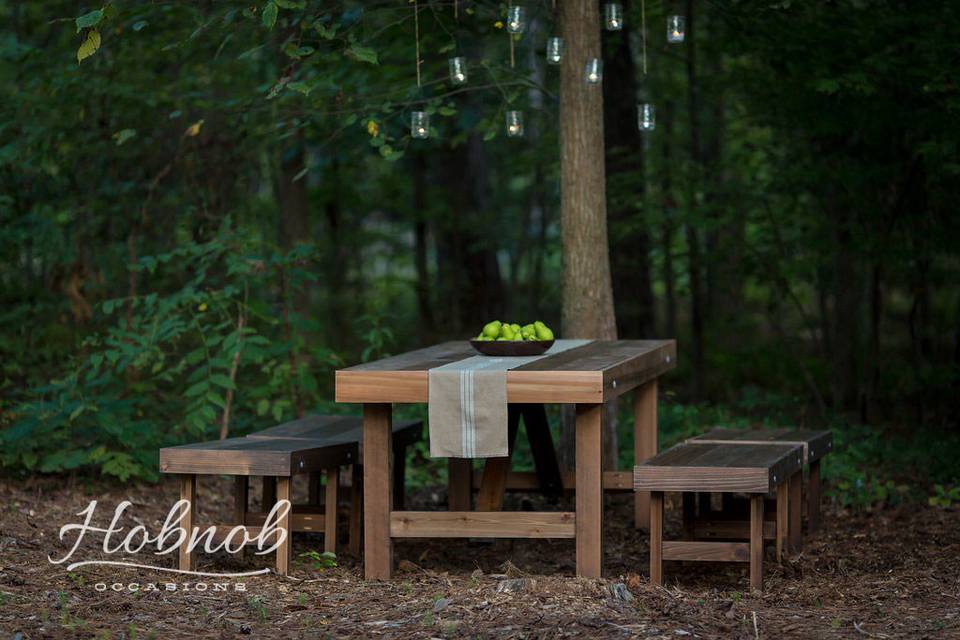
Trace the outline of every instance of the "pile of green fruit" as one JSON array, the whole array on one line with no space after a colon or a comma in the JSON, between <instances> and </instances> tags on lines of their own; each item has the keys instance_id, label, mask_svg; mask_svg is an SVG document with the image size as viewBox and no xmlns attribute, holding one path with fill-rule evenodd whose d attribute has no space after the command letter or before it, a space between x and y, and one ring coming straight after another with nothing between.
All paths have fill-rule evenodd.
<instances>
[{"instance_id":1,"label":"pile of green fruit","mask_svg":"<svg viewBox=\"0 0 960 640\"><path fill-rule=\"evenodd\" d=\"M503 322L496 320L486 324L481 333L474 339L480 341L547 341L554 340L554 333L546 324L539 320L523 326L513 323Z\"/></svg>"}]
</instances>

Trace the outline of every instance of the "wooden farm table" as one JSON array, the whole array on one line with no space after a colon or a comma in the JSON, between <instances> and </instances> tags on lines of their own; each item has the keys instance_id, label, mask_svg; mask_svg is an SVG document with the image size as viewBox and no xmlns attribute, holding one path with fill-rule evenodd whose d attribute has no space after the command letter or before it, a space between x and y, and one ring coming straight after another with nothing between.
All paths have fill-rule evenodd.
<instances>
[{"instance_id":1,"label":"wooden farm table","mask_svg":"<svg viewBox=\"0 0 960 640\"><path fill-rule=\"evenodd\" d=\"M392 403L429 403L428 370L477 355L468 342L451 342L336 371L336 401L363 404L364 492L364 570L366 579L389 579L392 571L392 538L426 537L576 538L577 575L587 577L602 576L602 493L605 482L632 484L630 471L605 478L602 463L602 404L635 388L634 405L635 461L643 460L657 454L657 377L676 365L676 344L674 340L624 341L596 341L507 371L507 397L510 404L576 404L575 512L512 512L456 510L441 512L393 511L392 506L391 439ZM635 507L637 526L648 526L649 493L637 495Z\"/></svg>"}]
</instances>

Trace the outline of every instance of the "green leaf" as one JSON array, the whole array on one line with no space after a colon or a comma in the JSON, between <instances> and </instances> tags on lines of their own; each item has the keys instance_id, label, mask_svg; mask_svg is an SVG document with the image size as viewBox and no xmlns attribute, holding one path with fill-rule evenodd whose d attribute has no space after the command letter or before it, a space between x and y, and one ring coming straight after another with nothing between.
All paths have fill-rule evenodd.
<instances>
[{"instance_id":1,"label":"green leaf","mask_svg":"<svg viewBox=\"0 0 960 640\"><path fill-rule=\"evenodd\" d=\"M92 29L87 33L87 37L77 50L77 60L79 64L85 59L91 56L100 48L101 42L101 38L100 34L96 29Z\"/></svg>"},{"instance_id":2,"label":"green leaf","mask_svg":"<svg viewBox=\"0 0 960 640\"><path fill-rule=\"evenodd\" d=\"M375 65L379 64L377 54L375 50L354 43L351 48L346 51L346 55L362 62L366 62Z\"/></svg>"},{"instance_id":3,"label":"green leaf","mask_svg":"<svg viewBox=\"0 0 960 640\"><path fill-rule=\"evenodd\" d=\"M272 1L267 3L263 10L261 17L262 24L269 29L273 28L276 22L278 14L278 5Z\"/></svg>"},{"instance_id":4,"label":"green leaf","mask_svg":"<svg viewBox=\"0 0 960 640\"><path fill-rule=\"evenodd\" d=\"M149 24L146 20L140 20L136 22L132 25L133 31L138 32L144 28Z\"/></svg>"},{"instance_id":5,"label":"green leaf","mask_svg":"<svg viewBox=\"0 0 960 640\"><path fill-rule=\"evenodd\" d=\"M184 393L184 397L194 397L204 393L209 389L209 385L207 380L202 380L189 387Z\"/></svg>"},{"instance_id":6,"label":"green leaf","mask_svg":"<svg viewBox=\"0 0 960 640\"><path fill-rule=\"evenodd\" d=\"M208 391L205 397L208 401L224 410L226 406L225 399L215 391Z\"/></svg>"},{"instance_id":7,"label":"green leaf","mask_svg":"<svg viewBox=\"0 0 960 640\"><path fill-rule=\"evenodd\" d=\"M336 23L329 28L320 23L316 23L314 27L320 36L324 39L328 40L332 40L335 36L339 28L340 24Z\"/></svg>"},{"instance_id":8,"label":"green leaf","mask_svg":"<svg viewBox=\"0 0 960 640\"><path fill-rule=\"evenodd\" d=\"M312 89L312 87L306 83L301 81L288 83L287 88L291 90L296 91L304 95L308 95Z\"/></svg>"},{"instance_id":9,"label":"green leaf","mask_svg":"<svg viewBox=\"0 0 960 640\"><path fill-rule=\"evenodd\" d=\"M112 136L116 143L116 146L120 146L130 139L136 136L137 133L135 129L131 129L127 128L129 129L124 129L117 132Z\"/></svg>"},{"instance_id":10,"label":"green leaf","mask_svg":"<svg viewBox=\"0 0 960 640\"><path fill-rule=\"evenodd\" d=\"M286 9L301 9L305 8L306 4L305 0L273 0L279 7Z\"/></svg>"},{"instance_id":11,"label":"green leaf","mask_svg":"<svg viewBox=\"0 0 960 640\"><path fill-rule=\"evenodd\" d=\"M76 27L76 32L79 33L84 28L88 28L93 27L100 23L103 17L103 11L98 9L90 12L78 17L75 19Z\"/></svg>"},{"instance_id":12,"label":"green leaf","mask_svg":"<svg viewBox=\"0 0 960 640\"><path fill-rule=\"evenodd\" d=\"M226 375L222 374L213 374L210 378L211 382L216 385L226 389L235 389L235 385Z\"/></svg>"},{"instance_id":13,"label":"green leaf","mask_svg":"<svg viewBox=\"0 0 960 640\"><path fill-rule=\"evenodd\" d=\"M256 412L258 416L263 416L269 411L270 407L270 401L267 399L261 399L258 403L256 408Z\"/></svg>"}]
</instances>

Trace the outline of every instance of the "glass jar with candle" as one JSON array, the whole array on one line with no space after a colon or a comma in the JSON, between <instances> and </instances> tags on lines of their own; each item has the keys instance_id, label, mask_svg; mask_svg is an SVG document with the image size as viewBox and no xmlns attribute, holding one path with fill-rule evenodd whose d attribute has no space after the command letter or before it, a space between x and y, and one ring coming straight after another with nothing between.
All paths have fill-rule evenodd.
<instances>
[{"instance_id":1,"label":"glass jar with candle","mask_svg":"<svg viewBox=\"0 0 960 640\"><path fill-rule=\"evenodd\" d=\"M551 37L547 39L546 54L546 59L548 64L556 65L561 63L563 52L563 40L559 37Z\"/></svg>"},{"instance_id":2,"label":"glass jar with candle","mask_svg":"<svg viewBox=\"0 0 960 640\"><path fill-rule=\"evenodd\" d=\"M523 115L523 111L511 110L506 112L505 123L507 136L513 138L522 137L524 133Z\"/></svg>"},{"instance_id":3,"label":"glass jar with candle","mask_svg":"<svg viewBox=\"0 0 960 640\"><path fill-rule=\"evenodd\" d=\"M603 69L603 60L596 58L592 58L587 61L584 75L585 81L590 84L598 84L602 81Z\"/></svg>"},{"instance_id":4,"label":"glass jar with candle","mask_svg":"<svg viewBox=\"0 0 960 640\"><path fill-rule=\"evenodd\" d=\"M449 59L448 62L450 80L452 84L459 85L466 83L467 79L467 71L466 58L462 56L458 56Z\"/></svg>"},{"instance_id":5,"label":"glass jar with candle","mask_svg":"<svg viewBox=\"0 0 960 640\"><path fill-rule=\"evenodd\" d=\"M653 104L647 103L640 103L638 106L638 128L642 131L653 131L655 128L655 109Z\"/></svg>"},{"instance_id":6,"label":"glass jar with candle","mask_svg":"<svg viewBox=\"0 0 960 640\"><path fill-rule=\"evenodd\" d=\"M604 7L604 17L606 29L610 31L618 31L623 29L623 9L620 3L610 3L606 3Z\"/></svg>"},{"instance_id":7,"label":"glass jar with candle","mask_svg":"<svg viewBox=\"0 0 960 640\"><path fill-rule=\"evenodd\" d=\"M524 32L526 28L526 12L525 7L518 5L508 7L507 22L506 27L508 32L512 34L519 34Z\"/></svg>"},{"instance_id":8,"label":"glass jar with candle","mask_svg":"<svg viewBox=\"0 0 960 640\"><path fill-rule=\"evenodd\" d=\"M668 17L667 24L667 41L670 43L683 43L685 36L685 18L681 15L672 15Z\"/></svg>"},{"instance_id":9,"label":"glass jar with candle","mask_svg":"<svg viewBox=\"0 0 960 640\"><path fill-rule=\"evenodd\" d=\"M419 139L425 139L429 137L429 115L424 111L413 111L411 114L410 133L412 138Z\"/></svg>"}]
</instances>

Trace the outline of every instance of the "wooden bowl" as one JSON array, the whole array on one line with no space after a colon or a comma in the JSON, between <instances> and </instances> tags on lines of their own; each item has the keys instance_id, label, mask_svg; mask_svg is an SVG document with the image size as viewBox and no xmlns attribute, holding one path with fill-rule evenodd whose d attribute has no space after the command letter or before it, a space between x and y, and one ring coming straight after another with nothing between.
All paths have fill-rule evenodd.
<instances>
[{"instance_id":1,"label":"wooden bowl","mask_svg":"<svg viewBox=\"0 0 960 640\"><path fill-rule=\"evenodd\" d=\"M489 341L471 340L470 343L479 353L489 356L504 357L516 357L542 355L554 344L554 340L540 341Z\"/></svg>"}]
</instances>

